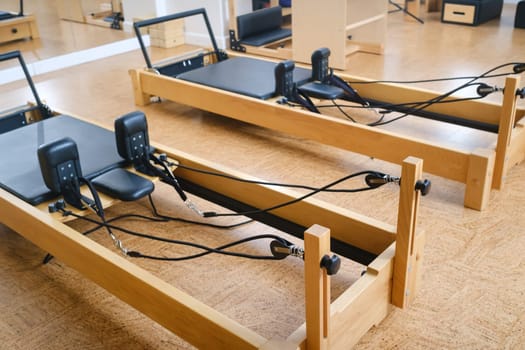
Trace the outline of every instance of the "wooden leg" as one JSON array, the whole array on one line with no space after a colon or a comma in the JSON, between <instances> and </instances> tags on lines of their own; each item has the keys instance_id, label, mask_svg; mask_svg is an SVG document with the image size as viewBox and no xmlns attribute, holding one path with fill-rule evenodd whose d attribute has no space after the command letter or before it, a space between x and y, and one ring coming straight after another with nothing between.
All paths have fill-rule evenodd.
<instances>
[{"instance_id":1,"label":"wooden leg","mask_svg":"<svg viewBox=\"0 0 525 350\"><path fill-rule=\"evenodd\" d=\"M525 117L522 117L516 124L513 130L511 144L512 146L509 153L507 163L507 171L511 167L520 163L525 159Z\"/></svg>"},{"instance_id":2,"label":"wooden leg","mask_svg":"<svg viewBox=\"0 0 525 350\"><path fill-rule=\"evenodd\" d=\"M144 106L150 104L150 100L151 96L143 92L141 83L140 74L138 69L133 69L129 71L129 73L131 77L133 89L135 104L140 106Z\"/></svg>"},{"instance_id":3,"label":"wooden leg","mask_svg":"<svg viewBox=\"0 0 525 350\"><path fill-rule=\"evenodd\" d=\"M487 205L489 200L492 181L492 176L494 167L495 153L494 151L486 149L480 149L475 151L470 155L467 174L466 185L464 200L464 206L472 209L483 210Z\"/></svg>"}]
</instances>

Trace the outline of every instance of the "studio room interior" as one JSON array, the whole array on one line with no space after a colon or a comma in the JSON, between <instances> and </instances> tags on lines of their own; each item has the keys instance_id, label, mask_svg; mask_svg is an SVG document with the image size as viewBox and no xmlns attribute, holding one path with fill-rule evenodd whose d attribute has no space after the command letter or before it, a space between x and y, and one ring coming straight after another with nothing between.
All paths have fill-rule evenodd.
<instances>
[{"instance_id":1,"label":"studio room interior","mask_svg":"<svg viewBox=\"0 0 525 350\"><path fill-rule=\"evenodd\" d=\"M522 349L525 343L525 227L523 180L525 166L525 0L335 0L331 1L241 0L0 0L0 285L0 349Z\"/></svg>"}]
</instances>

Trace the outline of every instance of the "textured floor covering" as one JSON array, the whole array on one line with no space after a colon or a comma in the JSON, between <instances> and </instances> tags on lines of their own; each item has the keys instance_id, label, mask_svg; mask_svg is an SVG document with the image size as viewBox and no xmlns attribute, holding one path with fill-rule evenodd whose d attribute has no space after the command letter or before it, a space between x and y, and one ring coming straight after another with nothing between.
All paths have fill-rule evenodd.
<instances>
[{"instance_id":1,"label":"textured floor covering","mask_svg":"<svg viewBox=\"0 0 525 350\"><path fill-rule=\"evenodd\" d=\"M525 195L522 190L525 167L523 163L509 171L503 190L492 192L488 209L482 212L465 209L462 204L463 185L430 175L433 185L433 192L422 200L418 226L427 232L421 289L413 305L407 310L396 309L381 323L361 339L356 349L523 349L525 342L525 236L523 232ZM44 252L1 225L0 230L0 349L185 349L189 346L156 324L110 295L57 260L45 266L40 265ZM372 168L395 173L399 169L393 165L306 141L293 138L168 102L145 107L154 140L266 179L320 185L356 170ZM525 59L522 31L509 29L509 10L501 20L475 28L442 24L434 19L421 26L393 17L385 56L357 55L351 58L351 72L374 77L415 78L478 73L504 61ZM179 265L140 263L145 267L266 336L285 336L302 322L300 261L274 266L217 258L205 259ZM38 89L49 104L110 126L114 117L134 109L127 69L144 65L137 51L37 78ZM319 195L322 199L395 224L396 188L388 187L371 195ZM254 224L227 234L178 225L156 229L190 239L205 237L206 242L214 243L249 233L270 231L262 225ZM491 136L445 127L441 128L431 123L429 127L416 125L416 132L425 137L442 137L452 144L460 144L467 138L476 144L487 145L494 141ZM26 99L27 95L17 83L0 87L1 100ZM334 286L344 287L359 275L360 267L349 264ZM184 212L174 198L158 199L176 213ZM130 239L128 244L164 252L171 250ZM142 202L118 210L147 210ZM110 241L102 233L92 236L110 247ZM389 127L402 130L412 124L409 120ZM437 90L445 88L436 83Z\"/></svg>"}]
</instances>

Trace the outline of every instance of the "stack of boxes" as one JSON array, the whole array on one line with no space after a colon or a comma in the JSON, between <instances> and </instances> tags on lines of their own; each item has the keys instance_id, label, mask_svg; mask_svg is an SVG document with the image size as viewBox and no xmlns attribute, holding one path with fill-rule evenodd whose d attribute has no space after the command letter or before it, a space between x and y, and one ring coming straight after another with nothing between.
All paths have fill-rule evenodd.
<instances>
[{"instance_id":1,"label":"stack of boxes","mask_svg":"<svg viewBox=\"0 0 525 350\"><path fill-rule=\"evenodd\" d=\"M149 27L150 41L150 45L155 47L170 48L182 45L185 41L184 36L184 22L183 18L178 20L173 20L153 25Z\"/></svg>"}]
</instances>

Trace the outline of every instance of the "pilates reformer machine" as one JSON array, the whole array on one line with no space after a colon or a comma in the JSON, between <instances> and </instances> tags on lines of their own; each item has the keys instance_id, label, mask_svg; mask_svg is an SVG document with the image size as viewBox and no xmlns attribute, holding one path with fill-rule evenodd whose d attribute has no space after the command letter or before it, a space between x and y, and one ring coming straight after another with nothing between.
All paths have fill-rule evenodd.
<instances>
[{"instance_id":1,"label":"pilates reformer machine","mask_svg":"<svg viewBox=\"0 0 525 350\"><path fill-rule=\"evenodd\" d=\"M425 171L455 181L465 184L464 206L478 210L484 209L488 203L491 189L501 189L507 173L512 166L521 162L525 156L525 109L517 107L517 99L525 97L525 89L520 87L519 73L525 71L525 63L513 63L512 72L507 74L504 88L500 89L478 81L478 78L494 76L492 70L470 80L461 86L475 87L479 98L495 91L504 91L501 103L456 98L451 92L442 94L394 83L372 83L370 80L332 72L328 64L329 50L321 49L312 53L312 65L296 67L292 61L277 62L218 50L205 10L199 9L134 23L135 29L146 63L146 68L130 70L136 105L150 104L153 97L162 98L249 123L401 165L408 154L425 160ZM321 113L315 101L349 101L361 107L375 107L401 113L401 117L411 115L497 134L497 140L493 147L467 150L396 133L378 127L384 122L363 123L351 122L346 119ZM200 14L207 25L213 49L192 56L152 63L139 31L141 27ZM359 87L359 93L349 85L349 81Z\"/></svg>"},{"instance_id":2,"label":"pilates reformer machine","mask_svg":"<svg viewBox=\"0 0 525 350\"><path fill-rule=\"evenodd\" d=\"M397 225L390 225L312 198L303 198L293 191L276 189L251 177L171 148L149 142L146 118L142 112L133 112L116 119L114 132L77 117L61 114L43 105L34 88L31 77L27 75L38 108L28 104L26 124L6 124L0 135L0 221L5 225L62 261L133 307L198 348L239 349L347 349L353 345L374 325L380 323L393 306L407 307L416 294L422 261L424 233L416 228L419 198L430 190L430 182L422 178L422 161L409 156L403 163L400 177L374 172L363 172L368 189L374 189L390 182L400 185ZM123 201L133 201L148 195L160 185L172 186L190 210L203 219L212 214L202 215L186 194L195 195L290 234L304 239L304 249L293 245L285 239L276 237L270 246L274 260L281 260L291 255L304 259L305 299L305 323L286 339L266 339L133 263L131 258L145 258L142 254L129 248L118 237L121 232L104 216L104 209ZM335 274L343 262L339 255L366 264L366 269L358 280L332 302L330 296L330 275ZM91 212L100 219L96 221L101 228L106 228L114 246L108 248L66 225L66 220L81 219ZM17 59L25 66L22 56L17 51L0 56L0 60ZM226 245L195 254L225 253ZM295 204L276 207L275 203L285 203L291 201Z\"/></svg>"},{"instance_id":3,"label":"pilates reformer machine","mask_svg":"<svg viewBox=\"0 0 525 350\"><path fill-rule=\"evenodd\" d=\"M35 39L40 38L35 16L30 14L24 14L24 9L23 0L19 0L19 12L4 11L0 11L0 43L27 38Z\"/></svg>"}]
</instances>

